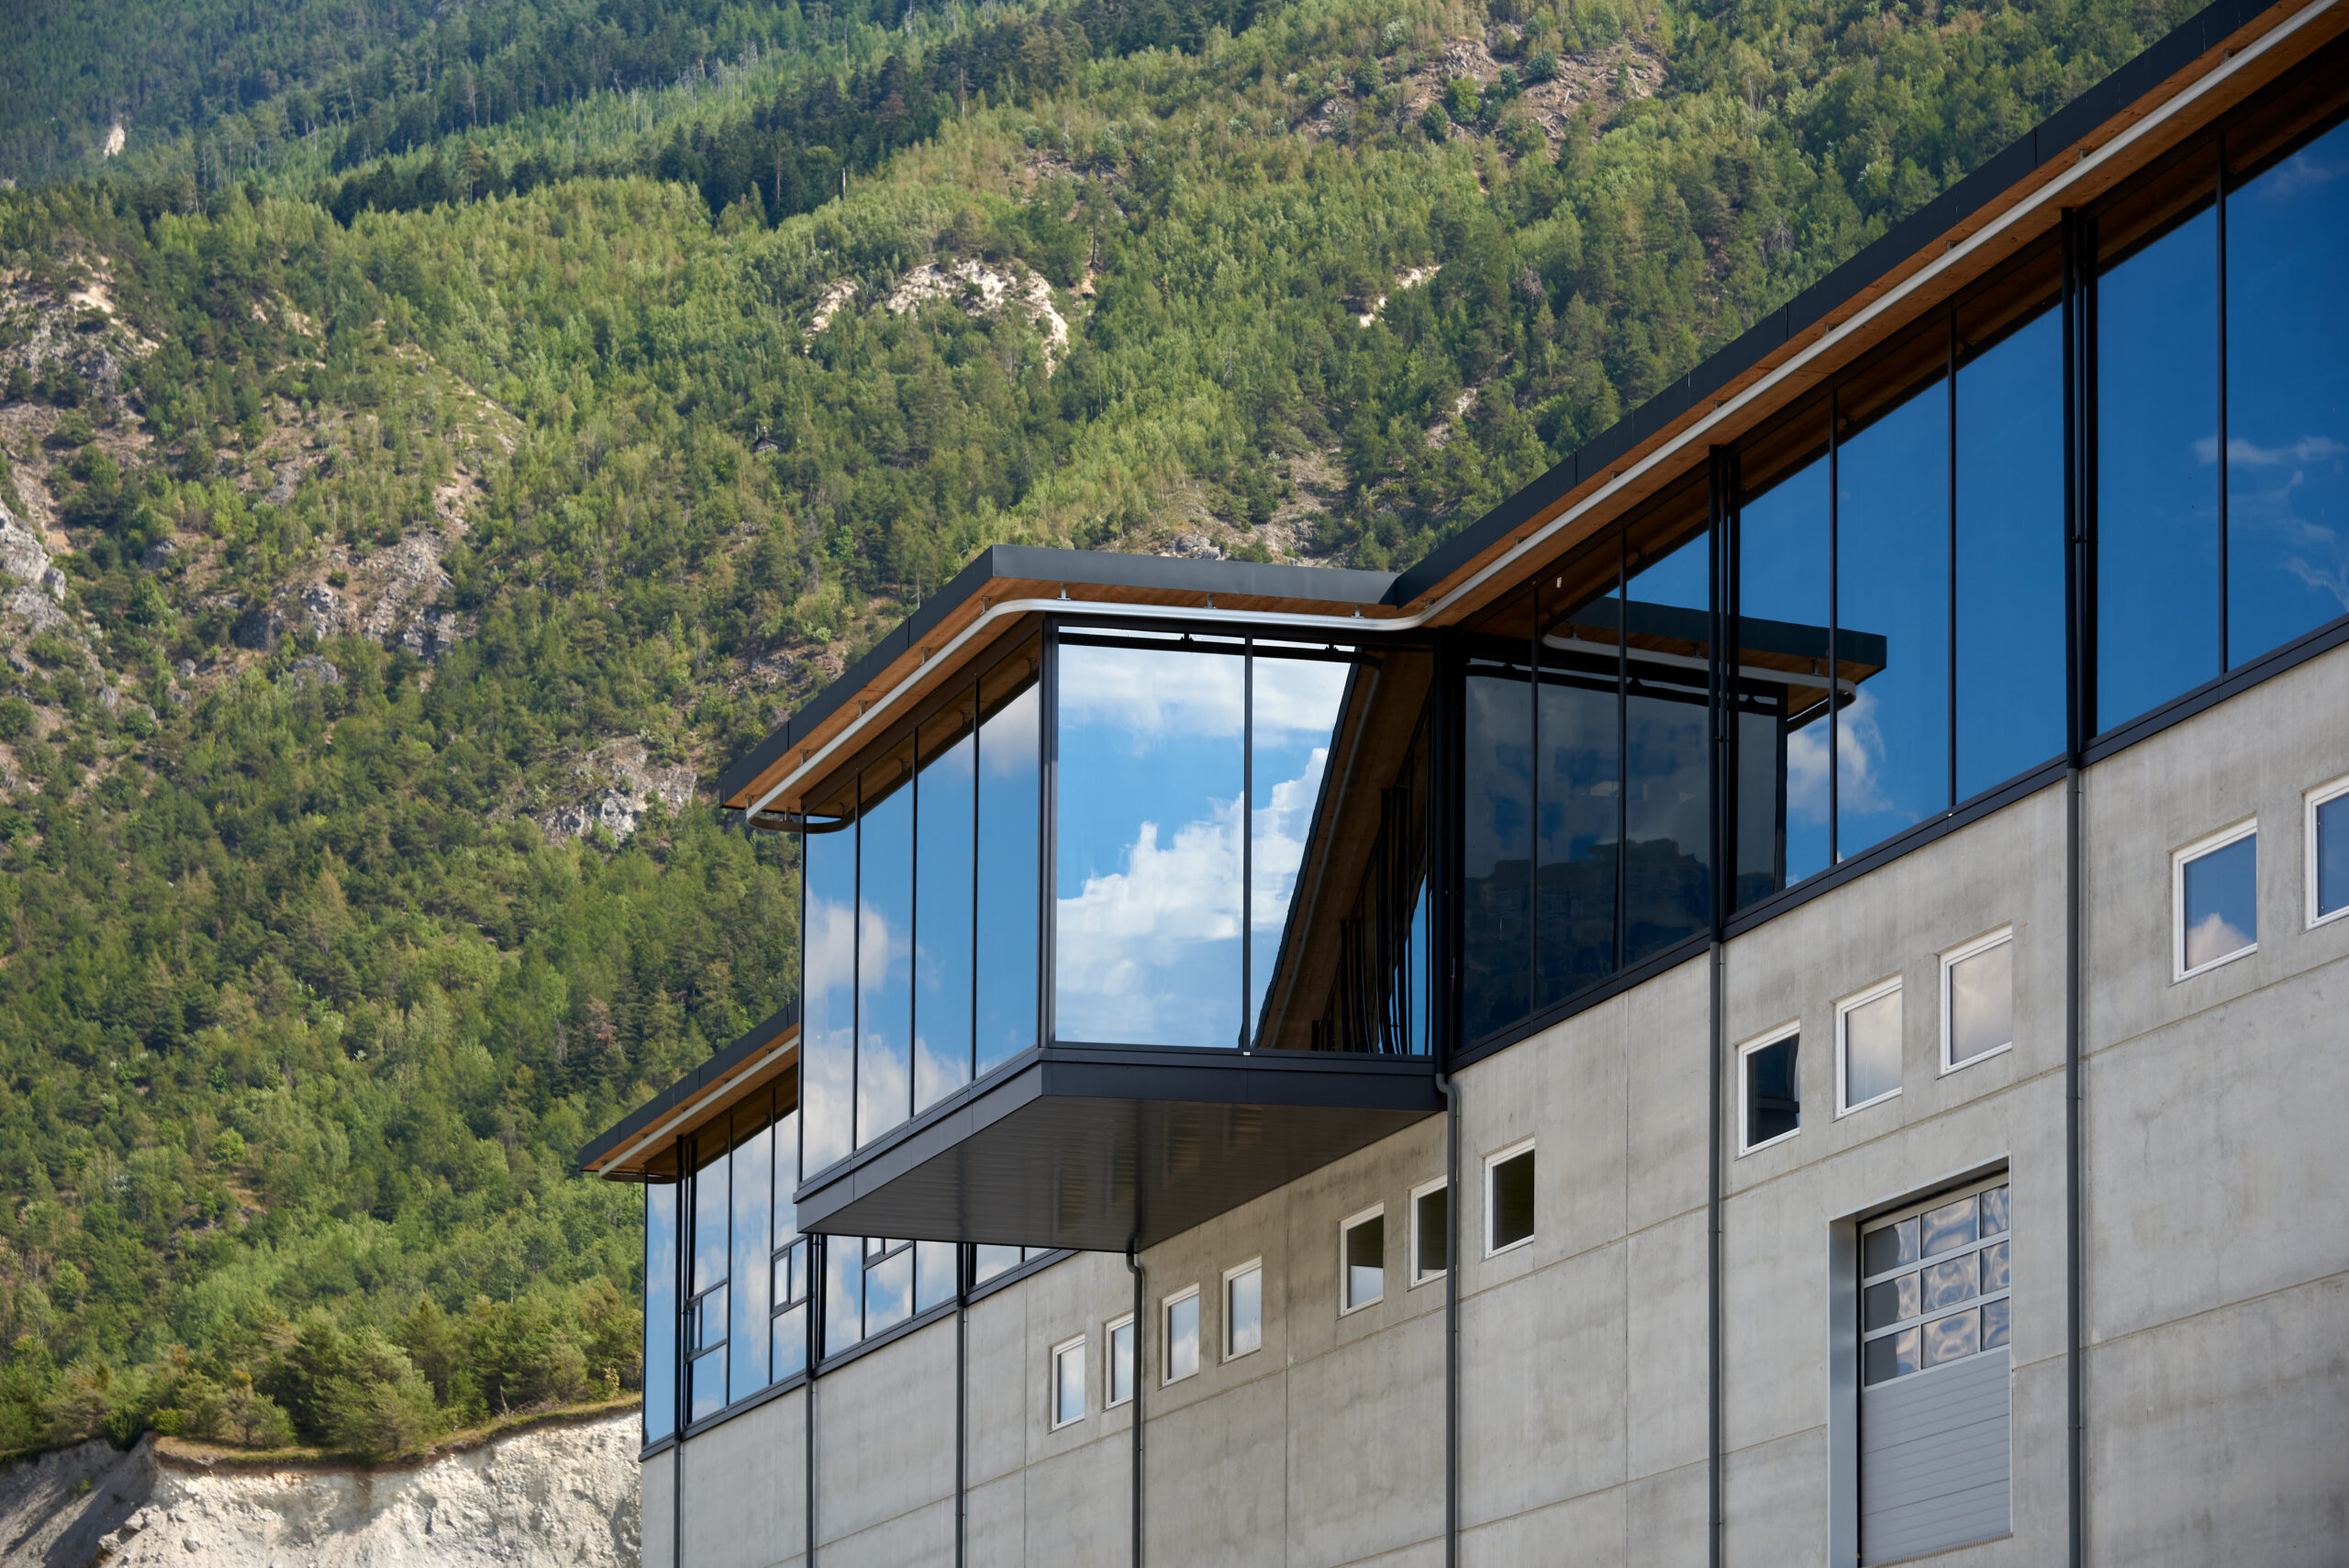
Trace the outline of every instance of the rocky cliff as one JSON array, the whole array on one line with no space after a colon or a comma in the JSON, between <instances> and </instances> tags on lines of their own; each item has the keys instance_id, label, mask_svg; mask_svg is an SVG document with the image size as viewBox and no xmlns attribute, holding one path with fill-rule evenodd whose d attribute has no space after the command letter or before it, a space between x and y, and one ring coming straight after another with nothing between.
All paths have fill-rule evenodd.
<instances>
[{"instance_id":1,"label":"rocky cliff","mask_svg":"<svg viewBox=\"0 0 2349 1568\"><path fill-rule=\"evenodd\" d=\"M434 1568L493 1563L517 1568L632 1568L639 1561L638 1418L633 1410L585 1423L551 1424L408 1468L266 1470L208 1469L143 1440L127 1454L96 1440L0 1469L0 1568L79 1568L100 1562L132 1568Z\"/></svg>"}]
</instances>

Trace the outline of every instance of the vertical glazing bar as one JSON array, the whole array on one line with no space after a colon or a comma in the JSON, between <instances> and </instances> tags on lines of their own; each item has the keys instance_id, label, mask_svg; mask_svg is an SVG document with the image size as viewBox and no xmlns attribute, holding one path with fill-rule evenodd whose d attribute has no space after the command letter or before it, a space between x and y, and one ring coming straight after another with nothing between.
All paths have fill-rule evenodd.
<instances>
[{"instance_id":1,"label":"vertical glazing bar","mask_svg":"<svg viewBox=\"0 0 2349 1568\"><path fill-rule=\"evenodd\" d=\"M1531 809L1527 841L1527 962L1521 1018L1529 1016L1542 1005L1542 913L1540 880L1542 787L1539 760L1542 755L1542 592L1537 578L1531 590L1531 611L1526 658L1529 747L1527 789Z\"/></svg>"},{"instance_id":2,"label":"vertical glazing bar","mask_svg":"<svg viewBox=\"0 0 2349 1568\"><path fill-rule=\"evenodd\" d=\"M2228 317L2227 236L2229 185L2225 132L2222 128L2218 135L2216 185L2214 199L2216 324L2215 370L2217 568L2218 618L2221 674L2233 666L2229 611L2229 526Z\"/></svg>"},{"instance_id":3,"label":"vertical glazing bar","mask_svg":"<svg viewBox=\"0 0 2349 1568\"><path fill-rule=\"evenodd\" d=\"M1839 779L1842 696L1840 674L1839 532L1840 505L1840 389L1831 389L1828 400L1828 528L1827 593L1828 626L1826 669L1828 694L1826 720L1828 732L1827 866L1830 870L1840 862L1840 820Z\"/></svg>"},{"instance_id":4,"label":"vertical glazing bar","mask_svg":"<svg viewBox=\"0 0 2349 1568\"><path fill-rule=\"evenodd\" d=\"M1617 528L1617 571L1614 587L1617 611L1616 730L1614 739L1617 765L1615 801L1613 929L1609 970L1620 973L1629 961L1629 809L1628 639L1631 613L1628 585L1628 528L1619 521Z\"/></svg>"},{"instance_id":5,"label":"vertical glazing bar","mask_svg":"<svg viewBox=\"0 0 2349 1568\"><path fill-rule=\"evenodd\" d=\"M1957 493L1958 432L1957 404L1958 334L1956 312L1953 306L1946 313L1947 332L1944 384L1947 420L1945 448L1947 486L1946 507L1947 586L1946 642L1946 736L1947 783L1944 809L1955 806L1958 797L1958 595Z\"/></svg>"},{"instance_id":6,"label":"vertical glazing bar","mask_svg":"<svg viewBox=\"0 0 2349 1568\"><path fill-rule=\"evenodd\" d=\"M1057 1039L1055 1005L1057 964L1056 938L1056 896L1058 706L1058 620L1047 616L1040 635L1038 688L1038 743L1039 749L1037 907L1038 951L1036 1044L1048 1045Z\"/></svg>"},{"instance_id":7,"label":"vertical glazing bar","mask_svg":"<svg viewBox=\"0 0 2349 1568\"><path fill-rule=\"evenodd\" d=\"M1253 942L1252 911L1253 777L1253 700L1255 659L1252 636L1243 642L1242 668L1241 792L1238 821L1241 847L1240 975L1238 1046L1244 1053L1252 1047L1252 967Z\"/></svg>"},{"instance_id":8,"label":"vertical glazing bar","mask_svg":"<svg viewBox=\"0 0 2349 1568\"><path fill-rule=\"evenodd\" d=\"M2065 973L2065 1334L2067 1562L2080 1568L2084 1560L2084 1459L2081 1273L2079 956L2080 917L2079 790L2081 753L2091 725L2093 605L2092 379L2093 284L2083 285L2083 251L2093 253L2093 230L2085 232L2077 212L2066 211L2062 221L2066 552L2067 712L2065 802L2066 855Z\"/></svg>"},{"instance_id":9,"label":"vertical glazing bar","mask_svg":"<svg viewBox=\"0 0 2349 1568\"><path fill-rule=\"evenodd\" d=\"M979 732L982 712L982 697L979 684L974 680L968 691L970 740L973 750L971 816L972 826L971 911L969 934L970 1034L964 1084L974 1083L978 1075L979 1002L978 933L981 917L979 862L980 856L980 791L985 762Z\"/></svg>"}]
</instances>

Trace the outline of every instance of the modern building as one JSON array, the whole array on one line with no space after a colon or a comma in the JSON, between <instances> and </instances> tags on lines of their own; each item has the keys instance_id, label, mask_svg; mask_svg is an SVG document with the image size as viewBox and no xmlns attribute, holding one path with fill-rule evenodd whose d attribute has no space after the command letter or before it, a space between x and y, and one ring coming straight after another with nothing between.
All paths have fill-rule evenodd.
<instances>
[{"instance_id":1,"label":"modern building","mask_svg":"<svg viewBox=\"0 0 2349 1568\"><path fill-rule=\"evenodd\" d=\"M2349 1562L2349 6L2219 3L1406 573L993 549L721 781L750 828L805 835L802 999L596 1140L582 1166L647 1185L644 1554L648 1568L877 1564L2313 1563Z\"/></svg>"}]
</instances>

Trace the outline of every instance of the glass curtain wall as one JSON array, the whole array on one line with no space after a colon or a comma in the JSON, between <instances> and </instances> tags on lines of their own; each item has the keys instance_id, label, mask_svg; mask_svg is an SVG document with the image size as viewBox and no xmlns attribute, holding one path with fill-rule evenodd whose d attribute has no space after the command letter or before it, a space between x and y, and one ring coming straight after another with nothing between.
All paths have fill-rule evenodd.
<instances>
[{"instance_id":1,"label":"glass curtain wall","mask_svg":"<svg viewBox=\"0 0 2349 1568\"><path fill-rule=\"evenodd\" d=\"M1063 631L1055 651L1054 1017L1054 1038L1086 1044L1247 1048L1276 965L1297 873L1321 797L1330 741L1353 666L1352 656L1319 648L1236 638Z\"/></svg>"},{"instance_id":2,"label":"glass curtain wall","mask_svg":"<svg viewBox=\"0 0 2349 1568\"><path fill-rule=\"evenodd\" d=\"M1037 1041L1041 739L1039 643L1032 639L982 672L974 684L862 768L833 799L814 806L811 815L841 825L806 837L803 988L806 1113L800 1131L800 1170L817 1173L896 1128Z\"/></svg>"},{"instance_id":3,"label":"glass curtain wall","mask_svg":"<svg viewBox=\"0 0 2349 1568\"><path fill-rule=\"evenodd\" d=\"M1566 562L1486 617L1463 647L1461 787L1462 1039L1473 1042L1565 1000L1626 966L1709 928L1712 895L1709 493L1701 476Z\"/></svg>"},{"instance_id":4,"label":"glass curtain wall","mask_svg":"<svg viewBox=\"0 0 2349 1568\"><path fill-rule=\"evenodd\" d=\"M2336 77L2280 94L2146 178L2097 216L2094 232L2096 627L2095 727L2108 731L2349 612L2349 293L2339 281L2349 234L2349 128L2338 124ZM2295 139L2314 120L2317 135Z\"/></svg>"},{"instance_id":5,"label":"glass curtain wall","mask_svg":"<svg viewBox=\"0 0 2349 1568\"><path fill-rule=\"evenodd\" d=\"M667 1177L654 1176L645 1186L645 1240L643 1312L643 1440L648 1445L673 1435L676 1427L679 1310L677 1294L679 1269L678 1199L683 1189L672 1172Z\"/></svg>"}]
</instances>

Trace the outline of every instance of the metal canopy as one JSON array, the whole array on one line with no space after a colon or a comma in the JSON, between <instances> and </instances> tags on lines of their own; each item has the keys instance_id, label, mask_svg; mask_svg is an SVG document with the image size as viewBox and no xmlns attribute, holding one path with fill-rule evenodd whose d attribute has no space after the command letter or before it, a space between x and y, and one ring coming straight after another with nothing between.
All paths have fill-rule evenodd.
<instances>
[{"instance_id":1,"label":"metal canopy","mask_svg":"<svg viewBox=\"0 0 2349 1568\"><path fill-rule=\"evenodd\" d=\"M1039 1049L798 1190L800 1228L812 1232L1120 1251L1134 1240L1150 1247L1442 1110L1428 1059L1320 1053L1062 1046Z\"/></svg>"}]
</instances>

